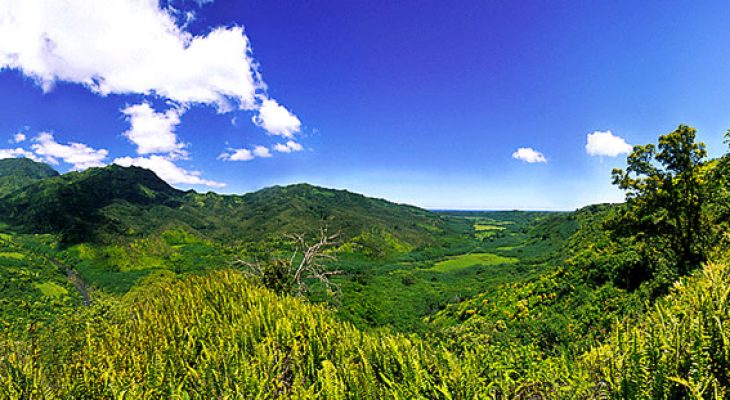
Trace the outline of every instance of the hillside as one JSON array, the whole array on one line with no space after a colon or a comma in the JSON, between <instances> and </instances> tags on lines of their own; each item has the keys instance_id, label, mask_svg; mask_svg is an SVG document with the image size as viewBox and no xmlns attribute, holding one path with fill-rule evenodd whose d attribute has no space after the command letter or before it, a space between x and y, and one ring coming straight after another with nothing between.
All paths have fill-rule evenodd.
<instances>
[{"instance_id":1,"label":"hillside","mask_svg":"<svg viewBox=\"0 0 730 400\"><path fill-rule=\"evenodd\" d=\"M400 205L344 191L320 188L306 184L270 188L240 196L226 196L213 193L200 194L193 191L183 192L172 188L150 171L141 168L112 165L104 168L92 168L82 172L73 172L59 176L51 174L44 179L31 180L24 168L8 168L4 179L27 182L23 187L0 198L0 209L6 222L28 233L59 233L67 244L90 242L108 243L118 241L119 237L139 238L173 228L183 228L191 233L229 243L240 241L256 241L283 234L316 232L322 225L342 233L345 240L361 234L364 230L383 230L412 247L435 242L434 234L443 230L444 223L438 215L415 207ZM32 163L39 169L43 164Z\"/></svg>"},{"instance_id":2,"label":"hillside","mask_svg":"<svg viewBox=\"0 0 730 400\"><path fill-rule=\"evenodd\" d=\"M610 338L575 356L546 357L534 344L516 345L485 340L452 350L437 342L380 331L364 332L338 320L330 311L287 296L280 297L250 283L239 271L223 271L180 279L160 274L146 285L120 299L106 299L81 312L69 313L35 336L33 341L17 340L15 333L0 338L0 382L6 390L0 397L14 399L33 397L33 393L44 393L44 398L272 398L360 398L364 399L407 398L460 399L491 398L725 398L728 388L726 368L730 351L728 324L722 324L730 318L727 295L730 290L729 268L725 263L706 265L703 271L679 284L666 299L632 325L616 323Z\"/></svg>"},{"instance_id":3,"label":"hillside","mask_svg":"<svg viewBox=\"0 0 730 400\"><path fill-rule=\"evenodd\" d=\"M300 184L283 187L277 186L244 195L241 199L245 205L236 216L243 222L241 227L248 235L271 234L281 234L295 232L305 232L324 224L334 231L342 232L347 240L366 231L385 231L412 247L435 243L435 234L443 233L445 224L441 217L432 212L408 205L397 204L380 199L371 198L344 190L336 190L321 188L306 184Z\"/></svg>"},{"instance_id":4,"label":"hillside","mask_svg":"<svg viewBox=\"0 0 730 400\"><path fill-rule=\"evenodd\" d=\"M4 196L34 182L59 175L59 173L46 164L36 162L26 158L10 158L6 159L0 159L0 197Z\"/></svg>"},{"instance_id":5,"label":"hillside","mask_svg":"<svg viewBox=\"0 0 730 400\"><path fill-rule=\"evenodd\" d=\"M0 329L21 330L26 328L28 324L38 324L51 320L60 312L76 308L82 304L82 297L69 278L67 270L33 246L28 246L15 240L13 236L0 233Z\"/></svg>"},{"instance_id":6,"label":"hillside","mask_svg":"<svg viewBox=\"0 0 730 400\"><path fill-rule=\"evenodd\" d=\"M364 328L370 326L390 326L403 331L424 330L421 319L457 299L468 297L499 284L535 275L548 266L548 257L568 236L550 233L539 225L556 223L572 232L566 215L556 214L511 212L454 214L433 212L345 191L321 188L306 184L273 187L240 196L228 196L211 193L182 192L171 187L147 169L110 166L46 178L33 183L0 199L8 237L74 269L89 286L111 293L124 294L144 277L157 271L171 271L179 274L203 272L227 266L239 258L267 260L291 256L292 248L285 235L294 233L312 236L322 226L340 234L335 251L338 258L333 267L344 271L334 280L342 289L340 316ZM468 251L476 254L471 258L457 258ZM66 279L62 273L55 279Z\"/></svg>"},{"instance_id":7,"label":"hillside","mask_svg":"<svg viewBox=\"0 0 730 400\"><path fill-rule=\"evenodd\" d=\"M458 238L470 226L452 218L414 207L366 197L346 191L321 188L305 184L269 188L240 196L176 190L147 169L113 165L38 179L0 198L0 221L5 223L7 233L27 235L47 234L58 241L49 254L73 266L91 285L122 294L139 279L152 271L160 269L188 272L202 271L227 265L239 257L264 258L292 250L286 235L301 234L310 237L323 227L340 234L337 239L343 253L368 260L385 259L420 249L445 247ZM21 168L12 168L8 177L26 178ZM34 167L44 169L44 165L30 162Z\"/></svg>"}]
</instances>

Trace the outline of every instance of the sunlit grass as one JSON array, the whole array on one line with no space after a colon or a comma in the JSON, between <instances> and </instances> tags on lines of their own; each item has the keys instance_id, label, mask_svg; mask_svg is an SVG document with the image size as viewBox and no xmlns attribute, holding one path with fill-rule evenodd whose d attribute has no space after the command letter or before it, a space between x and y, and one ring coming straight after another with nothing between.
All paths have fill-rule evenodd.
<instances>
[{"instance_id":1,"label":"sunlit grass","mask_svg":"<svg viewBox=\"0 0 730 400\"><path fill-rule=\"evenodd\" d=\"M475 266L484 266L506 264L512 264L517 263L520 259L513 257L507 257L498 255L491 253L472 253L448 258L435 264L431 269L435 271L444 272L467 268Z\"/></svg>"},{"instance_id":2,"label":"sunlit grass","mask_svg":"<svg viewBox=\"0 0 730 400\"><path fill-rule=\"evenodd\" d=\"M495 231L504 230L505 228L504 226L500 226L491 224L476 224L475 223L474 228L477 232L484 231Z\"/></svg>"},{"instance_id":3,"label":"sunlit grass","mask_svg":"<svg viewBox=\"0 0 730 400\"><path fill-rule=\"evenodd\" d=\"M44 294L43 295L51 297L55 297L57 298L68 294L68 290L65 288L53 282L48 281L50 282L36 283L33 285Z\"/></svg>"},{"instance_id":4,"label":"sunlit grass","mask_svg":"<svg viewBox=\"0 0 730 400\"><path fill-rule=\"evenodd\" d=\"M0 252L0 258L8 258L10 259L21 260L25 259L25 255L21 253L17 252Z\"/></svg>"}]
</instances>

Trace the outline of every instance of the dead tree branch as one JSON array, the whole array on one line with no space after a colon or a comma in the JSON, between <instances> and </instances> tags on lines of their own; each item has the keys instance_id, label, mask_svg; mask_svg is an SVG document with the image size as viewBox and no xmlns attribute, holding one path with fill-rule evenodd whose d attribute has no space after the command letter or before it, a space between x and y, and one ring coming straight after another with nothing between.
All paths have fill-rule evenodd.
<instances>
[{"instance_id":1,"label":"dead tree branch","mask_svg":"<svg viewBox=\"0 0 730 400\"><path fill-rule=\"evenodd\" d=\"M294 243L291 257L284 259L279 259L269 263L253 262L237 259L236 264L243 266L253 275L261 279L263 283L273 289L293 292L298 295L302 295L307 292L309 288L305 279L316 279L330 292L339 292L339 287L330 280L331 276L343 274L340 270L331 271L327 269L328 263L337 259L329 250L338 245L337 239L340 233L329 234L326 227L321 227L315 241L311 242L302 234L290 234L285 236ZM299 254L301 254L301 259L295 264Z\"/></svg>"}]
</instances>

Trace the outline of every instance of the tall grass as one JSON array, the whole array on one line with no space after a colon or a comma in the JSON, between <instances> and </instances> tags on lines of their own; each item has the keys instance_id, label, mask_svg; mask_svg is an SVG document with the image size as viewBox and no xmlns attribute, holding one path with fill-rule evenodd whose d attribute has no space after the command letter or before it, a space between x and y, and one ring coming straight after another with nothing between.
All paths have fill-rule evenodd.
<instances>
[{"instance_id":1,"label":"tall grass","mask_svg":"<svg viewBox=\"0 0 730 400\"><path fill-rule=\"evenodd\" d=\"M237 271L216 271L207 276L197 276L157 283L129 293L117 304L102 301L87 311L71 315L51 330L23 341L7 338L3 343L0 376L9 398L278 398L471 398L488 394L490 388L482 384L481 371L463 366L451 353L431 347L417 339L399 335L362 333L347 323L338 322L330 311L288 297L280 297L252 285Z\"/></svg>"},{"instance_id":2,"label":"tall grass","mask_svg":"<svg viewBox=\"0 0 730 400\"><path fill-rule=\"evenodd\" d=\"M447 350L440 343L383 331L364 332L338 320L330 310L289 297L280 297L249 282L240 272L223 270L184 278L158 277L121 298L99 298L95 305L62 318L38 332L31 326L23 335L9 330L0 341L0 397L12 399L72 398L77 399L231 399L318 398L325 399L622 398L644 399L727 398L730 366L730 339L728 296L730 292L730 268L725 264L708 264L702 273L682 282L637 324L618 323L608 341L579 357L560 356L546 357L535 345L507 346L484 342Z\"/></svg>"}]
</instances>

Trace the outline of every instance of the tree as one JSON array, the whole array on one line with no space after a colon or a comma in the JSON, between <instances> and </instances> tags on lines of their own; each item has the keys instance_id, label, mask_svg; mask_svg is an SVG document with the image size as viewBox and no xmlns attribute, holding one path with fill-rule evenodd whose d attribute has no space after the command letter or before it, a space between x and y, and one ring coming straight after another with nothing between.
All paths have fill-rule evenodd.
<instances>
[{"instance_id":1,"label":"tree","mask_svg":"<svg viewBox=\"0 0 730 400\"><path fill-rule=\"evenodd\" d=\"M267 262L237 260L237 264L244 266L250 274L259 279L264 286L278 293L293 293L297 295L303 295L308 291L309 287L305 279L314 279L320 282L330 293L339 287L328 278L331 276L341 274L340 270L328 270L327 265L328 261L333 261L337 259L329 250L338 244L335 240L340 234L328 234L327 228L321 228L315 242L310 242L301 234L286 235L293 244L292 255L288 258L276 258Z\"/></svg>"},{"instance_id":2,"label":"tree","mask_svg":"<svg viewBox=\"0 0 730 400\"><path fill-rule=\"evenodd\" d=\"M708 175L709 199L706 209L706 213L711 220L712 236L712 244L715 248L719 249L720 255L727 254L725 249L730 248L730 152L726 152L724 155L716 160ZM730 129L725 134L724 143L728 145L730 151Z\"/></svg>"},{"instance_id":3,"label":"tree","mask_svg":"<svg viewBox=\"0 0 730 400\"><path fill-rule=\"evenodd\" d=\"M626 205L622 215L614 226L619 233L630 235L645 245L653 247L666 245L668 249L657 249L664 252L669 251L675 274L683 275L706 259L707 245L707 224L703 224L703 206L707 199L702 180L702 165L707 154L704 143L696 141L696 129L681 124L676 130L670 133L660 136L658 146L652 144L635 146L632 153L627 158L627 170L613 169L613 183L626 192Z\"/></svg>"}]
</instances>

